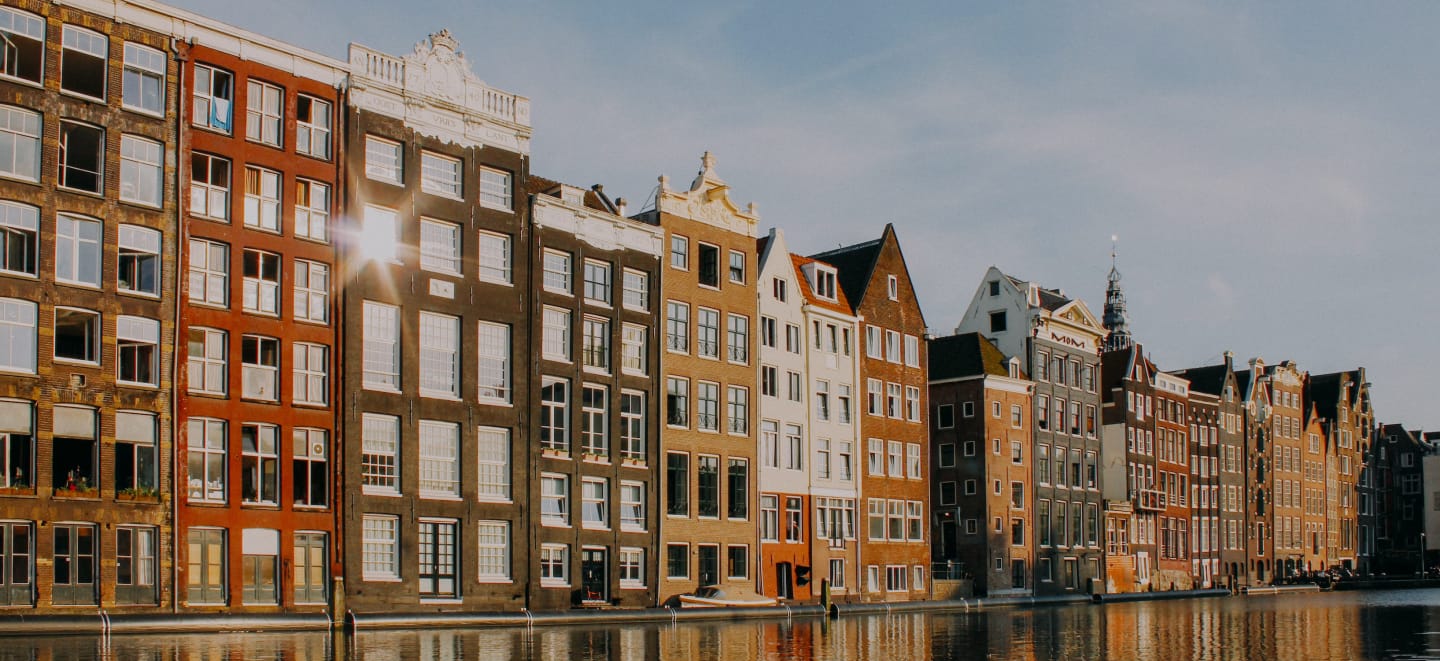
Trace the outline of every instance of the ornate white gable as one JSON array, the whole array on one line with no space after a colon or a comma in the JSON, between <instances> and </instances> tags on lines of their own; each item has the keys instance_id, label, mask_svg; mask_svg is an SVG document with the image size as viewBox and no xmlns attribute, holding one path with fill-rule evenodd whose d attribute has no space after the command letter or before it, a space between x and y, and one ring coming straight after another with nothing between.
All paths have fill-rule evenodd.
<instances>
[{"instance_id":1,"label":"ornate white gable","mask_svg":"<svg viewBox=\"0 0 1440 661\"><path fill-rule=\"evenodd\" d=\"M350 45L351 100L358 107L404 120L411 127L425 134L469 146L489 145L528 154L531 133L529 99L489 87L473 73L457 42L448 30L442 30L417 43L411 53L403 57L396 57L356 44Z\"/></svg>"},{"instance_id":2,"label":"ornate white gable","mask_svg":"<svg viewBox=\"0 0 1440 661\"><path fill-rule=\"evenodd\" d=\"M729 199L729 186L714 172L715 158L708 150L702 157L702 167L687 192L669 189L669 177L662 174L659 178L659 188L656 207L662 213L671 214L712 225L751 237L757 237L758 213L753 202L742 210Z\"/></svg>"}]
</instances>

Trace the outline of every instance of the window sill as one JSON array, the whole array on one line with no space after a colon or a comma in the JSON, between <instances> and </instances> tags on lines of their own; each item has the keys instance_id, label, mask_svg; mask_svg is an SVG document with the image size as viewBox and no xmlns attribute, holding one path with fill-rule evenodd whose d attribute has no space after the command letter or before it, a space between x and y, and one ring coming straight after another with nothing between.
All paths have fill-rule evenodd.
<instances>
[{"instance_id":1,"label":"window sill","mask_svg":"<svg viewBox=\"0 0 1440 661\"><path fill-rule=\"evenodd\" d=\"M399 577L381 577L363 576L361 581L380 583L401 583L404 581Z\"/></svg>"},{"instance_id":2,"label":"window sill","mask_svg":"<svg viewBox=\"0 0 1440 661\"><path fill-rule=\"evenodd\" d=\"M158 300L161 298L159 293L153 293L131 290L121 289L117 288L117 294L124 296L153 300Z\"/></svg>"},{"instance_id":3,"label":"window sill","mask_svg":"<svg viewBox=\"0 0 1440 661\"><path fill-rule=\"evenodd\" d=\"M514 583L513 579L506 577L481 577L476 580L476 583L486 585L499 585L512 584Z\"/></svg>"},{"instance_id":4,"label":"window sill","mask_svg":"<svg viewBox=\"0 0 1440 661\"><path fill-rule=\"evenodd\" d=\"M404 495L398 491L383 491L369 490L362 487L361 495L368 496L390 498L400 498Z\"/></svg>"},{"instance_id":5,"label":"window sill","mask_svg":"<svg viewBox=\"0 0 1440 661\"><path fill-rule=\"evenodd\" d=\"M513 403L509 401L505 400L477 398L477 403L482 405L509 408L513 408Z\"/></svg>"},{"instance_id":6,"label":"window sill","mask_svg":"<svg viewBox=\"0 0 1440 661\"><path fill-rule=\"evenodd\" d=\"M551 589L560 588L569 588L571 585L567 582L557 582L547 581L542 579L540 586L543 588Z\"/></svg>"},{"instance_id":7,"label":"window sill","mask_svg":"<svg viewBox=\"0 0 1440 661\"><path fill-rule=\"evenodd\" d=\"M61 279L57 277L55 281L56 285L61 285L97 291L101 290L100 284L94 284L77 281L69 281Z\"/></svg>"},{"instance_id":8,"label":"window sill","mask_svg":"<svg viewBox=\"0 0 1440 661\"><path fill-rule=\"evenodd\" d=\"M4 276L20 278L30 280L38 280L38 274L34 274L0 269L0 276Z\"/></svg>"},{"instance_id":9,"label":"window sill","mask_svg":"<svg viewBox=\"0 0 1440 661\"><path fill-rule=\"evenodd\" d=\"M99 361L90 361L79 359L66 358L57 356L52 359L54 364L70 366L99 368L100 364Z\"/></svg>"},{"instance_id":10,"label":"window sill","mask_svg":"<svg viewBox=\"0 0 1440 661\"><path fill-rule=\"evenodd\" d=\"M513 281L509 280L503 280L481 277L477 277L477 279L480 283L489 284L506 287L513 287L514 285Z\"/></svg>"},{"instance_id":11,"label":"window sill","mask_svg":"<svg viewBox=\"0 0 1440 661\"><path fill-rule=\"evenodd\" d=\"M646 590L647 588L644 584L627 584L623 583L619 586L621 590Z\"/></svg>"}]
</instances>

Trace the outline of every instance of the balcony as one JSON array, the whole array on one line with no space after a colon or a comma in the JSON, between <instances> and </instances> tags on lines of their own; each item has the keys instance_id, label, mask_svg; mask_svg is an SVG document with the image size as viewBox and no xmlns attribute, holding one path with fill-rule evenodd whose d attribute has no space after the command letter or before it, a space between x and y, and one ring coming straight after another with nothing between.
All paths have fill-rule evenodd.
<instances>
[{"instance_id":1,"label":"balcony","mask_svg":"<svg viewBox=\"0 0 1440 661\"><path fill-rule=\"evenodd\" d=\"M1154 512L1163 511L1167 505L1165 492L1160 490L1148 489L1139 489L1132 492L1131 499L1138 511L1149 511Z\"/></svg>"}]
</instances>

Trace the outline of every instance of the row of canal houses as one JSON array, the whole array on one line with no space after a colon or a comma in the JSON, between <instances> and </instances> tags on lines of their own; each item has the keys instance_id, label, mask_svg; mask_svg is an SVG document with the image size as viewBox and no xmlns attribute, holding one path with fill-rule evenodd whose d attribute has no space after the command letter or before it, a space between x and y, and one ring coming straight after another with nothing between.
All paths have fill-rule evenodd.
<instances>
[{"instance_id":1,"label":"row of canal houses","mask_svg":"<svg viewBox=\"0 0 1440 661\"><path fill-rule=\"evenodd\" d=\"M0 242L0 605L26 612L426 612L652 606L712 584L734 597L895 601L949 596L971 584L978 594L1052 594L1243 585L1333 564L1365 569L1386 536L1369 459L1374 421L1363 370L1313 376L1286 362L1160 370L1129 335L1118 272L1112 271L1103 321L1076 298L989 269L953 337L930 336L893 226L874 240L806 257L791 252L782 230L761 233L755 205L736 205L708 152L688 187L660 177L653 205L632 213L621 198L532 175L530 101L478 80L449 32L436 33L400 57L355 44L342 62L148 0L5 0L0 8Z\"/></svg>"},{"instance_id":2,"label":"row of canal houses","mask_svg":"<svg viewBox=\"0 0 1440 661\"><path fill-rule=\"evenodd\" d=\"M806 259L789 253L779 232L761 238L755 209L734 204L708 153L688 188L660 178L654 206L630 214L623 200L530 174L530 101L479 81L448 31L434 34L401 57L354 44L343 62L148 0L6 0L0 7L0 117L0 567L0 605L32 612L292 612L465 611L652 606L702 586L806 600L825 581L840 599L906 600L930 596L924 325L892 228L878 240ZM861 506L880 528L856 529Z\"/></svg>"}]
</instances>

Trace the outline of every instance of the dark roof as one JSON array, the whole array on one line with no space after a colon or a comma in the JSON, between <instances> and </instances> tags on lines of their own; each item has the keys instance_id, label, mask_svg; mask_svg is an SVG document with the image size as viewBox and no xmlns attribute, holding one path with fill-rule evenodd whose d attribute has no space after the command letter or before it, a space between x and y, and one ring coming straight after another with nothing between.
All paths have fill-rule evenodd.
<instances>
[{"instance_id":1,"label":"dark roof","mask_svg":"<svg viewBox=\"0 0 1440 661\"><path fill-rule=\"evenodd\" d=\"M1341 394L1341 387L1345 378L1345 373L1333 373L1309 377L1307 381L1305 391L1305 398L1314 404L1317 412L1321 417L1330 420L1336 420L1338 416L1337 411Z\"/></svg>"},{"instance_id":2,"label":"dark roof","mask_svg":"<svg viewBox=\"0 0 1440 661\"><path fill-rule=\"evenodd\" d=\"M929 379L934 380L960 378L983 375L1009 377L1008 359L990 340L974 332L931 339L928 345ZM1020 378L1026 378L1022 370Z\"/></svg>"},{"instance_id":3,"label":"dark roof","mask_svg":"<svg viewBox=\"0 0 1440 661\"><path fill-rule=\"evenodd\" d=\"M537 195L544 194L559 199L558 187L563 183L531 174L526 177L525 192L529 195ZM579 188L584 191L583 199L584 207L613 214L616 213L604 203L593 189L585 189L581 187L572 186L572 188Z\"/></svg>"},{"instance_id":4,"label":"dark roof","mask_svg":"<svg viewBox=\"0 0 1440 661\"><path fill-rule=\"evenodd\" d=\"M1073 301L1057 290L1055 290L1039 287L1038 290L1040 305L1043 309L1053 312Z\"/></svg>"},{"instance_id":5,"label":"dark roof","mask_svg":"<svg viewBox=\"0 0 1440 661\"><path fill-rule=\"evenodd\" d=\"M1246 369L1237 369L1234 373L1236 379L1238 395L1243 398L1247 398L1251 395L1250 388L1252 377L1252 373L1248 366Z\"/></svg>"},{"instance_id":6,"label":"dark roof","mask_svg":"<svg viewBox=\"0 0 1440 661\"><path fill-rule=\"evenodd\" d=\"M883 236L881 238L812 255L814 259L825 262L835 267L840 286L853 305L859 305L869 282L883 245Z\"/></svg>"},{"instance_id":7,"label":"dark roof","mask_svg":"<svg viewBox=\"0 0 1440 661\"><path fill-rule=\"evenodd\" d=\"M1101 356L1101 379L1102 393L1108 394L1112 388L1119 387L1128 375L1134 360L1140 350L1138 344L1126 348L1103 352Z\"/></svg>"},{"instance_id":8,"label":"dark roof","mask_svg":"<svg viewBox=\"0 0 1440 661\"><path fill-rule=\"evenodd\" d=\"M1217 396L1222 395L1226 381L1227 367L1223 362L1222 364L1184 369L1173 373L1190 381L1192 390Z\"/></svg>"}]
</instances>

